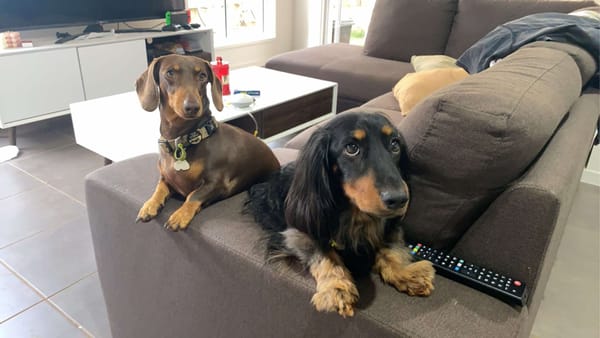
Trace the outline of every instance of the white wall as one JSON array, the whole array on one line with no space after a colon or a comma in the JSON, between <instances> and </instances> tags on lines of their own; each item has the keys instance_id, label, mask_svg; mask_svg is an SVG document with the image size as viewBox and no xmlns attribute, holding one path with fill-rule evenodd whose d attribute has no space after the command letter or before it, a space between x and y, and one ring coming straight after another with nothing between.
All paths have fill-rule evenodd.
<instances>
[{"instance_id":1,"label":"white wall","mask_svg":"<svg viewBox=\"0 0 600 338\"><path fill-rule=\"evenodd\" d=\"M278 0L276 3L276 37L272 39L250 44L215 48L215 56L222 56L224 60L228 61L232 69L254 65L262 66L269 58L278 54L292 50L294 23L294 0Z\"/></svg>"}]
</instances>

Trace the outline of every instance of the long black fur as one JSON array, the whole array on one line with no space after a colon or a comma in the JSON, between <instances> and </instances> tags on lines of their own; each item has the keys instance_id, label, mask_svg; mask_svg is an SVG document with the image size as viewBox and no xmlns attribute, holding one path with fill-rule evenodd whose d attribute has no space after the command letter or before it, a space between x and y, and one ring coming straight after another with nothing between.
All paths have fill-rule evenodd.
<instances>
[{"instance_id":1,"label":"long black fur","mask_svg":"<svg viewBox=\"0 0 600 338\"><path fill-rule=\"evenodd\" d=\"M340 139L352 133L356 128L379 130L382 125L394 126L391 122L381 114L345 113L338 116L314 132L300 152L298 159L271 176L268 181L251 186L245 210L253 215L257 223L267 232L267 256L285 258L293 256L303 263L307 267L311 250L317 250L324 254L330 250L336 250L343 259L344 263L354 275L359 275L369 272L374 262L375 255L380 248L401 244L401 236L399 225L401 215L387 218L363 214L364 217L381 229L381 246L375 247L364 238L345 238L353 235L344 231L343 227L352 220L356 208L345 194L343 187L344 182L350 178L354 179L358 172L376 168L375 164L368 161L358 161L341 166L340 154L333 151L334 142L339 146ZM385 178L394 177L401 181L404 174L401 168L407 160L403 141L397 130L393 128L393 137L401 143L401 154L384 155L378 161L385 162L387 170L392 172ZM286 247L284 232L289 229L296 229L305 234L315 243L311 249ZM356 247L349 245L339 248L331 244L333 240L345 237L344 241L357 243ZM368 135L374 143L382 135ZM389 185L400 184L397 182L385 182Z\"/></svg>"}]
</instances>

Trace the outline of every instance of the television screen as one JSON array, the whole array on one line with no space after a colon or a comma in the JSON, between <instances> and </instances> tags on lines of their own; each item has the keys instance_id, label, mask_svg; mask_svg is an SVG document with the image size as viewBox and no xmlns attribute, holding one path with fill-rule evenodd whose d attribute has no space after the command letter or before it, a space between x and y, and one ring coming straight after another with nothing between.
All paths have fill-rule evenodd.
<instances>
[{"instance_id":1,"label":"television screen","mask_svg":"<svg viewBox=\"0 0 600 338\"><path fill-rule=\"evenodd\" d=\"M96 23L127 21L163 18L166 11L181 10L185 9L185 0L0 0L0 31L40 28L58 26L82 25Z\"/></svg>"}]
</instances>

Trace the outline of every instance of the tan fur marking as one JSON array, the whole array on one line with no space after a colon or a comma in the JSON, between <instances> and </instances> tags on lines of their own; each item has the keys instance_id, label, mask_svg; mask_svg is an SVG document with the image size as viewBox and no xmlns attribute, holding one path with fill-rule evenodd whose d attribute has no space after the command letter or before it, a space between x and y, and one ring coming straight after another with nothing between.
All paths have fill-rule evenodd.
<instances>
[{"instance_id":1,"label":"tan fur marking","mask_svg":"<svg viewBox=\"0 0 600 338\"><path fill-rule=\"evenodd\" d=\"M358 140L362 140L366 137L366 133L365 131L361 129L358 129L353 131L353 137Z\"/></svg>"},{"instance_id":2,"label":"tan fur marking","mask_svg":"<svg viewBox=\"0 0 600 338\"><path fill-rule=\"evenodd\" d=\"M187 201L170 216L166 224L168 228L174 231L181 230L185 230L190 223L193 218L201 209L201 202L197 201Z\"/></svg>"},{"instance_id":3,"label":"tan fur marking","mask_svg":"<svg viewBox=\"0 0 600 338\"><path fill-rule=\"evenodd\" d=\"M405 216L408 209L408 207L410 203L410 191L408 186L406 182L403 180L402 182L403 188L406 193L408 197L408 201L399 211L398 215L403 217Z\"/></svg>"},{"instance_id":4,"label":"tan fur marking","mask_svg":"<svg viewBox=\"0 0 600 338\"><path fill-rule=\"evenodd\" d=\"M344 183L343 188L346 195L361 211L369 213L378 214L386 210L386 208L382 201L378 190L375 186L374 172L370 171L367 175L358 179L353 182Z\"/></svg>"},{"instance_id":5,"label":"tan fur marking","mask_svg":"<svg viewBox=\"0 0 600 338\"><path fill-rule=\"evenodd\" d=\"M331 252L328 256L324 256L319 260L311 264L310 271L316 282L316 292L313 296L311 302L318 311L329 312L337 312L344 317L351 317L354 313L353 306L358 299L358 292L350 273L342 263L337 253Z\"/></svg>"},{"instance_id":6,"label":"tan fur marking","mask_svg":"<svg viewBox=\"0 0 600 338\"><path fill-rule=\"evenodd\" d=\"M200 72L202 69L202 67L198 66L197 64L194 68L195 73L196 72Z\"/></svg>"},{"instance_id":7,"label":"tan fur marking","mask_svg":"<svg viewBox=\"0 0 600 338\"><path fill-rule=\"evenodd\" d=\"M393 128L392 127L388 125L384 125L381 130L384 135L389 136L392 134L393 130Z\"/></svg>"},{"instance_id":8,"label":"tan fur marking","mask_svg":"<svg viewBox=\"0 0 600 338\"><path fill-rule=\"evenodd\" d=\"M147 200L139 211L137 218L139 220L146 222L157 216L160 211L164 205L165 201L169 198L170 194L170 190L164 180L160 179L156 187L154 192L149 200Z\"/></svg>"},{"instance_id":9,"label":"tan fur marking","mask_svg":"<svg viewBox=\"0 0 600 338\"><path fill-rule=\"evenodd\" d=\"M182 87L178 87L173 93L169 95L169 104L173 111L175 111L179 116L183 117L185 116L183 107L186 94L186 90Z\"/></svg>"},{"instance_id":10,"label":"tan fur marking","mask_svg":"<svg viewBox=\"0 0 600 338\"><path fill-rule=\"evenodd\" d=\"M203 161L201 159L197 160L196 160L191 163L190 169L185 172L189 177L195 178L199 178L203 172L204 170L204 165Z\"/></svg>"},{"instance_id":11,"label":"tan fur marking","mask_svg":"<svg viewBox=\"0 0 600 338\"><path fill-rule=\"evenodd\" d=\"M411 296L429 296L434 289L433 282L435 272L430 261L421 261L409 264L411 260L410 255L406 250L397 248L391 249L386 248L379 251L376 258L374 269L379 272L383 281L395 287L398 291L405 292Z\"/></svg>"},{"instance_id":12,"label":"tan fur marking","mask_svg":"<svg viewBox=\"0 0 600 338\"><path fill-rule=\"evenodd\" d=\"M179 71L180 70L180 66L177 64L175 64L173 68L175 69L173 70Z\"/></svg>"}]
</instances>

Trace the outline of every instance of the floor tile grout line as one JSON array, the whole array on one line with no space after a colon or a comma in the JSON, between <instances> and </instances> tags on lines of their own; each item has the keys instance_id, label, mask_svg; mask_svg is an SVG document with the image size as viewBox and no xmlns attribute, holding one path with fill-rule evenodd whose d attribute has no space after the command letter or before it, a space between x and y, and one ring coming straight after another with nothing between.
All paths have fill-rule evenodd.
<instances>
[{"instance_id":1,"label":"floor tile grout line","mask_svg":"<svg viewBox=\"0 0 600 338\"><path fill-rule=\"evenodd\" d=\"M80 323L67 313L49 298L56 296L59 293L74 285L82 280L91 276L97 273L97 271L87 274L83 277L54 293L48 296L42 291L33 284L11 266L7 262L0 258L0 265L2 265L8 270L16 277L24 283L30 288L39 296L42 298L42 299L31 306L13 315L4 321L0 322L0 324L18 316L19 315L37 305L43 302L47 302L51 306L73 325L84 332L87 336L94 337L95 336L86 329Z\"/></svg>"},{"instance_id":2,"label":"floor tile grout line","mask_svg":"<svg viewBox=\"0 0 600 338\"><path fill-rule=\"evenodd\" d=\"M92 271L94 272L88 273L82 277L66 286L63 288L53 293L47 297L49 299L57 295L62 292L78 283L87 278L92 276L98 272L96 271Z\"/></svg>"},{"instance_id":3,"label":"floor tile grout line","mask_svg":"<svg viewBox=\"0 0 600 338\"><path fill-rule=\"evenodd\" d=\"M38 296L42 297L42 300L46 300L46 296L43 291L42 291L38 288L26 278L17 271L11 265L7 263L4 259L0 258L0 264L2 265L11 272L20 280L33 290Z\"/></svg>"},{"instance_id":4,"label":"floor tile grout line","mask_svg":"<svg viewBox=\"0 0 600 338\"><path fill-rule=\"evenodd\" d=\"M49 149L44 149L38 154L24 154L24 156L18 156L6 163L14 162L12 161L14 160L30 159L32 156L38 156L39 154L49 152L62 149L73 145L77 143L75 142L71 143L62 145L56 145L55 147L47 148ZM55 134L59 132L54 132ZM19 152L20 154L20 149Z\"/></svg>"},{"instance_id":5,"label":"floor tile grout line","mask_svg":"<svg viewBox=\"0 0 600 338\"><path fill-rule=\"evenodd\" d=\"M86 208L85 204L69 194L61 190L47 182L28 172L23 169L16 166L9 162L8 164L10 165L14 168L22 172L40 182L54 190L60 193Z\"/></svg>"},{"instance_id":6,"label":"floor tile grout line","mask_svg":"<svg viewBox=\"0 0 600 338\"><path fill-rule=\"evenodd\" d=\"M73 324L80 330L89 337L94 337L94 335L90 332L81 324L75 319L71 316L59 306L53 300L49 299L45 300L57 311L64 317Z\"/></svg>"},{"instance_id":7,"label":"floor tile grout line","mask_svg":"<svg viewBox=\"0 0 600 338\"><path fill-rule=\"evenodd\" d=\"M22 314L32 308L40 304L41 303L43 303L47 300L41 299L40 300L29 306L13 314L7 318L1 321L0 320L0 325L7 322L12 319Z\"/></svg>"},{"instance_id":8,"label":"floor tile grout line","mask_svg":"<svg viewBox=\"0 0 600 338\"><path fill-rule=\"evenodd\" d=\"M11 247L11 246L21 242L25 240L29 239L45 231L53 229L58 226L51 226L50 229L46 229L38 231L30 235L28 235L25 237L18 239L15 241L0 247L0 251L7 248Z\"/></svg>"}]
</instances>

